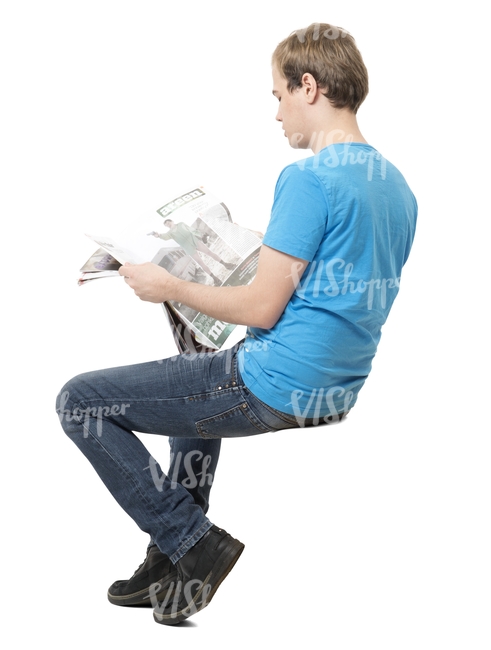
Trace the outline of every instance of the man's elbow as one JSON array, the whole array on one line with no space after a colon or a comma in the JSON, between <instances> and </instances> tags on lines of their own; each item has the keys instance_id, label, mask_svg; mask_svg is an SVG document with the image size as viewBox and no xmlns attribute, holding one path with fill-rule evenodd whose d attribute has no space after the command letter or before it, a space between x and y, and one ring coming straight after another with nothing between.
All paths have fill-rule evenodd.
<instances>
[{"instance_id":1,"label":"man's elbow","mask_svg":"<svg viewBox=\"0 0 491 650\"><path fill-rule=\"evenodd\" d=\"M253 319L251 319L255 322L248 323L250 326L262 329L269 329L273 328L281 316L281 312L268 306L264 306L255 310Z\"/></svg>"}]
</instances>

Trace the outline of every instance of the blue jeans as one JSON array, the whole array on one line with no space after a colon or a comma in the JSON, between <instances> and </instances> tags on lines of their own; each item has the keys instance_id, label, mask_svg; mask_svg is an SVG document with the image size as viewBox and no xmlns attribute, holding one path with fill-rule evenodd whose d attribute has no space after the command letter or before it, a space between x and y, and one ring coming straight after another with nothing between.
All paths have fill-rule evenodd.
<instances>
[{"instance_id":1,"label":"blue jeans","mask_svg":"<svg viewBox=\"0 0 491 650\"><path fill-rule=\"evenodd\" d=\"M86 373L73 378L61 389L57 402L57 411L64 430L89 460L109 490L122 507L175 564L213 525L206 516L210 489L219 456L221 439L255 435L269 431L300 426L294 416L278 412L258 400L247 388L240 377L236 355L239 344L229 350L208 354L180 355L164 360ZM171 449L170 469L165 475L134 432L168 435Z\"/></svg>"}]
</instances>

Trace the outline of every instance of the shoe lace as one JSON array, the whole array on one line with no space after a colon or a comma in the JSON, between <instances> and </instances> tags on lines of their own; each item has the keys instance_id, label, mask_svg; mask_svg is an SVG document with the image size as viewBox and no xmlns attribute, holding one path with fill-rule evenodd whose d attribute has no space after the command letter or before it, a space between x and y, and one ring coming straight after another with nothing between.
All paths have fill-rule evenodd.
<instances>
[{"instance_id":1,"label":"shoe lace","mask_svg":"<svg viewBox=\"0 0 491 650\"><path fill-rule=\"evenodd\" d=\"M148 557L149 551L151 549L148 549L147 552L145 559L143 561L134 572L130 579L131 579L138 573L141 568L145 563Z\"/></svg>"}]
</instances>

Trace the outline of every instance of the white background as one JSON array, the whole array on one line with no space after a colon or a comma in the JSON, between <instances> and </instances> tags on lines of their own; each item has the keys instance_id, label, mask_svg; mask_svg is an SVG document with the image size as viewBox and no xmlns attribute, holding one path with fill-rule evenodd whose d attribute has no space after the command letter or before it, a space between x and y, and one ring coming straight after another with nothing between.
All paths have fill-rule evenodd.
<instances>
[{"instance_id":1,"label":"white background","mask_svg":"<svg viewBox=\"0 0 491 650\"><path fill-rule=\"evenodd\" d=\"M489 301L489 233L487 112L489 72L484 66L488 27L475 2L466 2L455 14L446 2L417 1L404 5L381 1L231 2L31 1L4 1L0 14L2 282L2 605L8 648L180 648L332 648L337 650L467 648L490 650L490 430L486 413L489 327L483 306ZM207 609L178 629L154 624L151 611L116 608L106 601L106 589L115 579L128 578L144 556L147 536L119 509L84 458L62 432L54 412L55 396L65 381L81 371L169 356L175 352L160 306L141 303L118 277L79 289L76 284L78 269L94 248L83 232L110 232L160 205L177 189L201 182L222 197L238 222L265 230L276 178L284 165L304 155L291 149L274 119L278 104L271 94L270 56L277 43L294 30L319 20L346 27L355 37L370 73L370 93L359 113L360 128L369 142L401 169L419 200L420 214L416 241L369 380L346 424L307 432L292 431L224 443L209 516L247 545L244 554ZM165 464L167 440L152 439L149 448Z\"/></svg>"}]
</instances>

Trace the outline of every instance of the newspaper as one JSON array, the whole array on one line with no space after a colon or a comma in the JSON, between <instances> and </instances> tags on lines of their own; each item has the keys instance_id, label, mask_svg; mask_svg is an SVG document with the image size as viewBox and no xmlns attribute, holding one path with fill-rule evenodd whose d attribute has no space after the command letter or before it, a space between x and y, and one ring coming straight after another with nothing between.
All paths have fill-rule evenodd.
<instances>
[{"instance_id":1,"label":"newspaper","mask_svg":"<svg viewBox=\"0 0 491 650\"><path fill-rule=\"evenodd\" d=\"M202 186L198 186L166 203L153 214L143 216L114 238L103 235L86 234L100 246L80 270L79 284L83 285L96 279L118 276L118 268L126 262L137 264L150 261L164 268L170 273L181 279L206 285L225 286L247 285L252 281L256 273L262 234L234 224L228 208ZM217 350L221 348L236 326L216 319L175 301L163 302L163 308L173 332L179 352Z\"/></svg>"}]
</instances>

